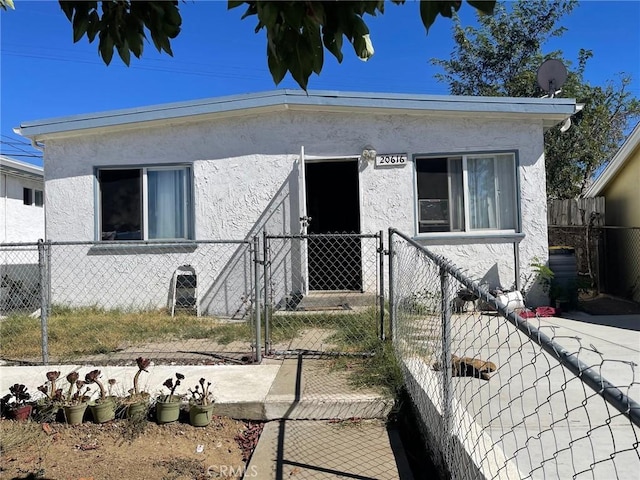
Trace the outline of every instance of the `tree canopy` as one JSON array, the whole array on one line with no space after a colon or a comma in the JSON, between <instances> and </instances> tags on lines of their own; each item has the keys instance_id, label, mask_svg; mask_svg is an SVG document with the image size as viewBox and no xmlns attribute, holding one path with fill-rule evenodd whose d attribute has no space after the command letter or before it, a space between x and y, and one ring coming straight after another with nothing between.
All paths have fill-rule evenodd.
<instances>
[{"instance_id":1,"label":"tree canopy","mask_svg":"<svg viewBox=\"0 0 640 480\"><path fill-rule=\"evenodd\" d=\"M545 132L545 155L548 198L575 198L587 189L596 171L611 158L623 140L628 126L640 116L640 103L627 89L632 78L624 74L604 85L592 86L584 80L585 68L593 55L591 51L582 48L577 54L577 66L563 58L563 51L542 52L545 42L555 36L561 36L566 29L556 26L561 18L571 12L576 4L575 0L523 0L509 4L511 10L499 3L493 16L479 16L478 27L463 27L455 18L454 31L455 46L450 59L435 59L431 62L445 70L436 77L449 85L450 93L458 95L475 95L529 97L540 97L545 93L536 83L537 68L548 58L561 59L568 67L568 78L560 93L563 97L574 98L585 107L572 118L572 126L567 132L561 132L559 126Z\"/></svg>"},{"instance_id":2,"label":"tree canopy","mask_svg":"<svg viewBox=\"0 0 640 480\"><path fill-rule=\"evenodd\" d=\"M365 61L373 55L374 47L366 21L367 16L376 16L384 13L385 0L334 1L242 1L228 0L228 9L244 7L242 19L253 18L257 21L255 32L266 31L267 61L273 80L277 84L289 73L302 89L306 90L311 73L320 74L323 67L325 50L331 53L340 63L343 59L342 47L345 38L352 46L357 57ZM107 65L111 63L115 50L126 65L130 64L132 54L139 59L142 55L148 34L157 51L173 55L170 42L180 34L182 23L178 1L152 0L105 0L97 1L75 0L58 0L61 8L72 25L74 43L86 37L90 43L98 38L98 52ZM419 11L422 22L427 31L439 15L450 18L461 8L462 0L420 0ZM467 0L468 4L483 14L492 13L496 0ZM0 0L0 9L13 8L13 0ZM390 0L395 4L403 4L406 0Z\"/></svg>"}]
</instances>

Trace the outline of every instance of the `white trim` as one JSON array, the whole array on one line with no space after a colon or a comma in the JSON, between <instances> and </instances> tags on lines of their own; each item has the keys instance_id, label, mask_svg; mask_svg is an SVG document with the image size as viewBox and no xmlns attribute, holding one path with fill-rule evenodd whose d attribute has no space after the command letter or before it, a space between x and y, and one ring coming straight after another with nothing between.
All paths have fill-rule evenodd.
<instances>
[{"instance_id":1,"label":"white trim","mask_svg":"<svg viewBox=\"0 0 640 480\"><path fill-rule=\"evenodd\" d=\"M640 124L639 122L620 148L613 157L609 163L585 193L583 197L592 198L598 196L608 184L617 174L631 156L633 152L640 144Z\"/></svg>"},{"instance_id":2,"label":"white trim","mask_svg":"<svg viewBox=\"0 0 640 480\"><path fill-rule=\"evenodd\" d=\"M240 115L254 115L259 112L295 110L303 111L356 112L379 114L428 115L462 115L466 117L473 115L482 117L539 119L545 128L549 128L565 120L576 112L576 103L574 99L557 98L551 99L500 97L390 94L380 93L279 90L269 92L213 98L119 110L24 122L13 131L35 141L42 141L52 138L82 134L82 131L90 129L96 132L106 129L128 129L138 126L147 126L159 123L188 122L211 118L221 118Z\"/></svg>"}]
</instances>

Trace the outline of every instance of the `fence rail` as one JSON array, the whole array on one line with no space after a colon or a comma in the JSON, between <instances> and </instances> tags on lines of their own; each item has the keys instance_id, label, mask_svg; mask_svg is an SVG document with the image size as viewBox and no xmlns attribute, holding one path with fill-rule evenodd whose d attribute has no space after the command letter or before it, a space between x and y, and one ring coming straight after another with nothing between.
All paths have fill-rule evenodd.
<instances>
[{"instance_id":1,"label":"fence rail","mask_svg":"<svg viewBox=\"0 0 640 480\"><path fill-rule=\"evenodd\" d=\"M596 347L582 345L581 340L560 324L537 317L529 322L501 303L447 260L431 252L396 230L390 229L391 319L394 345L404 372L408 390L420 415L427 443L432 446L435 461L454 478L633 478L640 467L640 406L632 398L640 393L640 384L635 376L637 349L630 349L627 357L615 360L606 357ZM623 355L617 347L614 354Z\"/></svg>"}]
</instances>

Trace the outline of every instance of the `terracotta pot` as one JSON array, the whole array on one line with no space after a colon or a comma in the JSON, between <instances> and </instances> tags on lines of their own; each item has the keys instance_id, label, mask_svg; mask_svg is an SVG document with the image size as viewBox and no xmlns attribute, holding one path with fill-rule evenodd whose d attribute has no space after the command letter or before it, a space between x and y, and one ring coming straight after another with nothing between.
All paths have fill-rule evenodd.
<instances>
[{"instance_id":1,"label":"terracotta pot","mask_svg":"<svg viewBox=\"0 0 640 480\"><path fill-rule=\"evenodd\" d=\"M23 421L28 419L31 415L32 411L32 405L22 405L22 406L14 408L10 410L11 417L15 420Z\"/></svg>"}]
</instances>

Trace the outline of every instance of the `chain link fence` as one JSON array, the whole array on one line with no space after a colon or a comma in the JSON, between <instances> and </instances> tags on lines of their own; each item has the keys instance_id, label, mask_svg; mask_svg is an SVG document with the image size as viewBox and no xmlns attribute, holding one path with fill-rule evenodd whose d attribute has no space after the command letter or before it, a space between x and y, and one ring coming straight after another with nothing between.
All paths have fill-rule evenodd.
<instances>
[{"instance_id":1,"label":"chain link fence","mask_svg":"<svg viewBox=\"0 0 640 480\"><path fill-rule=\"evenodd\" d=\"M266 353L270 355L280 355L348 353L365 353L371 351L383 336L384 311L382 307L384 303L382 279L382 234L319 234L318 235L264 236L265 305Z\"/></svg>"},{"instance_id":2,"label":"chain link fence","mask_svg":"<svg viewBox=\"0 0 640 480\"><path fill-rule=\"evenodd\" d=\"M640 397L640 383L636 377L637 345L608 344L611 351L605 352L577 337L575 331L561 319L545 318L522 319L510 306L501 303L445 259L434 254L397 231L389 230L391 322L394 346L403 370L407 388L420 418L427 445L435 462L453 479L492 478L614 478L623 479L636 478L640 467L640 405L631 399Z\"/></svg>"},{"instance_id":3,"label":"chain link fence","mask_svg":"<svg viewBox=\"0 0 640 480\"><path fill-rule=\"evenodd\" d=\"M589 225L567 226L549 225L549 245L569 246L575 248L577 274L589 282L581 282L586 286L593 286L601 292L625 298L640 303L640 227L593 226Z\"/></svg>"},{"instance_id":4,"label":"chain link fence","mask_svg":"<svg viewBox=\"0 0 640 480\"><path fill-rule=\"evenodd\" d=\"M142 355L158 360L163 359L186 362L243 361L254 358L256 297L254 244L247 241L200 241L187 243L137 242L44 242L37 244L4 244L0 246L2 265L2 294L0 301L2 355L3 359L23 362L91 362L96 363L128 361Z\"/></svg>"},{"instance_id":5,"label":"chain link fence","mask_svg":"<svg viewBox=\"0 0 640 480\"><path fill-rule=\"evenodd\" d=\"M608 227L603 227L603 239L601 267L602 272L604 291L630 299L640 303L640 227Z\"/></svg>"}]
</instances>

